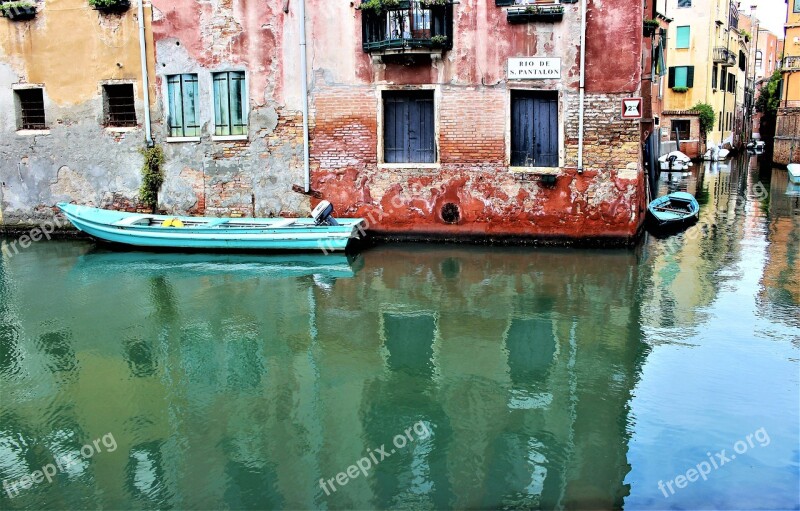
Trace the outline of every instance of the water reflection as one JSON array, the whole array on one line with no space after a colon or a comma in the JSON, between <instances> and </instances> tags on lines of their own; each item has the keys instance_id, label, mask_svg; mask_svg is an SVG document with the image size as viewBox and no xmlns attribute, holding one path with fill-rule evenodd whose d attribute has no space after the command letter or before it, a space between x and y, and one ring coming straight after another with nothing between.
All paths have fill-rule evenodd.
<instances>
[{"instance_id":1,"label":"water reflection","mask_svg":"<svg viewBox=\"0 0 800 511\"><path fill-rule=\"evenodd\" d=\"M649 240L636 250L490 249L449 246L386 246L367 251L357 260L104 252L80 243L37 244L18 256L0 259L0 478L14 481L103 434L114 433L119 449L101 453L47 483L0 497L3 508L332 508L635 508L756 506L791 507L797 476L797 405L798 229L792 196L785 193L778 173L767 174L736 159L727 166L697 166L690 175L661 185L695 192L703 206L696 232ZM666 502L656 484L763 425L773 444ZM381 445L396 451L363 475L326 493L320 486ZM391 441L418 422L432 433L398 448Z\"/></svg>"}]
</instances>

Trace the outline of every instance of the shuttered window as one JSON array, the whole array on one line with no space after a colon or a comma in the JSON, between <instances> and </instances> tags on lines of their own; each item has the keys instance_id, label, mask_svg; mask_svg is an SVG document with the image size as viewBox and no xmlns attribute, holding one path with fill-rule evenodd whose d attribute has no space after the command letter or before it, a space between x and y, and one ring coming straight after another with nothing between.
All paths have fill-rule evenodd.
<instances>
[{"instance_id":1,"label":"shuttered window","mask_svg":"<svg viewBox=\"0 0 800 511\"><path fill-rule=\"evenodd\" d=\"M692 88L694 79L694 66L677 66L669 68L668 85L670 88L679 87L683 87ZM725 73L722 74L724 80ZM724 89L724 82L722 86Z\"/></svg>"},{"instance_id":2,"label":"shuttered window","mask_svg":"<svg viewBox=\"0 0 800 511\"><path fill-rule=\"evenodd\" d=\"M558 167L558 106L557 93L549 91L512 91L511 102L511 166Z\"/></svg>"},{"instance_id":3,"label":"shuttered window","mask_svg":"<svg viewBox=\"0 0 800 511\"><path fill-rule=\"evenodd\" d=\"M246 135L245 88L245 73L238 71L213 73L215 120L215 136Z\"/></svg>"},{"instance_id":4,"label":"shuttered window","mask_svg":"<svg viewBox=\"0 0 800 511\"><path fill-rule=\"evenodd\" d=\"M384 117L384 163L434 163L436 159L434 105L433 91L385 91L383 95Z\"/></svg>"},{"instance_id":5,"label":"shuttered window","mask_svg":"<svg viewBox=\"0 0 800 511\"><path fill-rule=\"evenodd\" d=\"M169 132L171 137L195 137L200 136L200 128L198 120L198 107L197 103L198 93L198 79L196 74L183 74L179 75L172 75L167 77L168 99L168 116Z\"/></svg>"}]
</instances>

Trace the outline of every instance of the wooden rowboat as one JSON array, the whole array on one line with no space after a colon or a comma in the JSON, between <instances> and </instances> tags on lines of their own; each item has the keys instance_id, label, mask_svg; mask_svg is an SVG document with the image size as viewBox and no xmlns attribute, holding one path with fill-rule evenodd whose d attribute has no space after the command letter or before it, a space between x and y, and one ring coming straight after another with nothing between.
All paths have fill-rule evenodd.
<instances>
[{"instance_id":1,"label":"wooden rowboat","mask_svg":"<svg viewBox=\"0 0 800 511\"><path fill-rule=\"evenodd\" d=\"M691 194L684 192L676 192L657 198L650 203L648 207L648 217L652 227L660 230L679 229L697 221L699 213L699 205L696 200Z\"/></svg>"},{"instance_id":2,"label":"wooden rowboat","mask_svg":"<svg viewBox=\"0 0 800 511\"><path fill-rule=\"evenodd\" d=\"M315 218L237 218L181 217L120 212L59 202L58 206L76 228L101 241L118 244L149 248L214 250L263 250L286 251L314 251L329 252L345 250L351 240L359 238L364 231L364 219L344 219L334 220L330 215L332 209L329 205L322 215Z\"/></svg>"}]
</instances>

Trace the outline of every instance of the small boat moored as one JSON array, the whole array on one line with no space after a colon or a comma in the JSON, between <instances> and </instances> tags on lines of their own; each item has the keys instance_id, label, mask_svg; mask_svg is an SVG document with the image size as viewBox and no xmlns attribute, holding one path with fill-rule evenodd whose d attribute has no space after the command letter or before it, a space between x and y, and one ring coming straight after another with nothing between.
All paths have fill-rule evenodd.
<instances>
[{"instance_id":1,"label":"small boat moored","mask_svg":"<svg viewBox=\"0 0 800 511\"><path fill-rule=\"evenodd\" d=\"M792 163L787 166L788 173L788 177L790 182L796 184L800 184L800 164L796 163Z\"/></svg>"},{"instance_id":2,"label":"small boat moored","mask_svg":"<svg viewBox=\"0 0 800 511\"><path fill-rule=\"evenodd\" d=\"M664 171L673 172L677 171L682 172L686 171L693 165L690 158L685 154L679 151L673 151L665 155L664 155L659 158L660 170Z\"/></svg>"},{"instance_id":3,"label":"small boat moored","mask_svg":"<svg viewBox=\"0 0 800 511\"><path fill-rule=\"evenodd\" d=\"M129 213L64 203L57 204L70 222L78 229L100 241L138 247L172 249L221 250L320 251L324 253L345 250L351 240L359 238L364 232L364 219L335 219L331 216L333 208L326 200L316 207L311 218L241 218L179 217L164 215Z\"/></svg>"},{"instance_id":4,"label":"small boat moored","mask_svg":"<svg viewBox=\"0 0 800 511\"><path fill-rule=\"evenodd\" d=\"M691 194L684 192L675 192L655 199L648 205L648 218L652 227L659 230L666 230L679 229L687 226L697 221L699 214L699 205L695 198Z\"/></svg>"}]
</instances>

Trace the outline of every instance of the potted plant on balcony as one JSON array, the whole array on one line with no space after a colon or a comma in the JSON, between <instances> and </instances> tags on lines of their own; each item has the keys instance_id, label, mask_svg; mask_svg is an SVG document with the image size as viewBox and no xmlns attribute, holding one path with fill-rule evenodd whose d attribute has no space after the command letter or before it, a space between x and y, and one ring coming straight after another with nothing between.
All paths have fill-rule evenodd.
<instances>
[{"instance_id":1,"label":"potted plant on balcony","mask_svg":"<svg viewBox=\"0 0 800 511\"><path fill-rule=\"evenodd\" d=\"M688 91L688 87L682 86L674 86L676 87L672 87L672 91L676 93L685 93Z\"/></svg>"},{"instance_id":2,"label":"potted plant on balcony","mask_svg":"<svg viewBox=\"0 0 800 511\"><path fill-rule=\"evenodd\" d=\"M410 8L410 0L363 0L358 7L359 10L366 11L371 11L380 14L384 11L389 10L393 10L406 9Z\"/></svg>"},{"instance_id":3,"label":"potted plant on balcony","mask_svg":"<svg viewBox=\"0 0 800 511\"><path fill-rule=\"evenodd\" d=\"M444 35L433 35L430 40L433 48L442 48L446 45L448 41L448 37Z\"/></svg>"},{"instance_id":4,"label":"potted plant on balcony","mask_svg":"<svg viewBox=\"0 0 800 511\"><path fill-rule=\"evenodd\" d=\"M441 7L446 5L451 2L448 1L450 0L420 0L421 5L426 8L437 7Z\"/></svg>"},{"instance_id":5,"label":"potted plant on balcony","mask_svg":"<svg viewBox=\"0 0 800 511\"><path fill-rule=\"evenodd\" d=\"M121 13L127 11L130 7L130 0L88 0L90 5L95 9L105 13Z\"/></svg>"},{"instance_id":6,"label":"potted plant on balcony","mask_svg":"<svg viewBox=\"0 0 800 511\"><path fill-rule=\"evenodd\" d=\"M652 37L655 35L656 31L660 26L659 20L655 19L647 19L643 21L643 37Z\"/></svg>"},{"instance_id":7,"label":"potted plant on balcony","mask_svg":"<svg viewBox=\"0 0 800 511\"><path fill-rule=\"evenodd\" d=\"M16 1L0 3L0 13L9 19L15 21L21 21L33 19L36 14L36 7L34 3L30 1L22 0L24 1Z\"/></svg>"}]
</instances>

